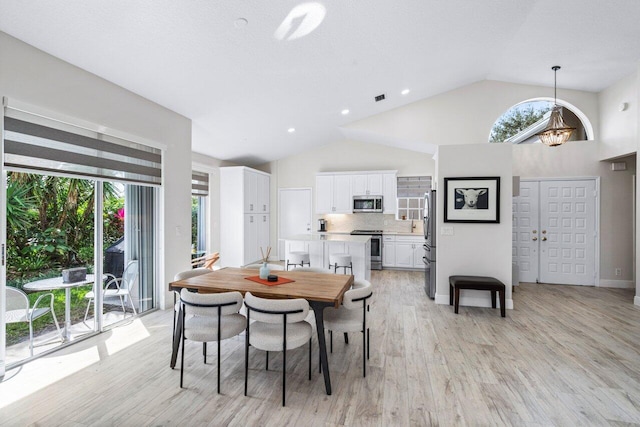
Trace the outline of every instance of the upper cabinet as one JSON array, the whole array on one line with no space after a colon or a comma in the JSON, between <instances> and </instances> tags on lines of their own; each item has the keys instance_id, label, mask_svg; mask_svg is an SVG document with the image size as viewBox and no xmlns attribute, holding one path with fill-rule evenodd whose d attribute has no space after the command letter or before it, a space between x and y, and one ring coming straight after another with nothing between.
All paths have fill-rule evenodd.
<instances>
[{"instance_id":1,"label":"upper cabinet","mask_svg":"<svg viewBox=\"0 0 640 427\"><path fill-rule=\"evenodd\" d=\"M396 173L382 173L383 189L382 193L383 197L383 214L396 214L397 210L397 177Z\"/></svg>"},{"instance_id":2,"label":"upper cabinet","mask_svg":"<svg viewBox=\"0 0 640 427\"><path fill-rule=\"evenodd\" d=\"M351 200L352 202L351 189L351 179L349 175L325 175L316 175L316 213L320 214L335 213L352 213Z\"/></svg>"},{"instance_id":3,"label":"upper cabinet","mask_svg":"<svg viewBox=\"0 0 640 427\"><path fill-rule=\"evenodd\" d=\"M368 195L383 195L383 174L375 173L370 174L357 174L351 175L352 194L355 196Z\"/></svg>"},{"instance_id":4,"label":"upper cabinet","mask_svg":"<svg viewBox=\"0 0 640 427\"><path fill-rule=\"evenodd\" d=\"M269 202L270 198L269 193L270 190L269 185L270 179L269 175L260 172L245 168L242 171L244 187L244 213L269 213Z\"/></svg>"},{"instance_id":5,"label":"upper cabinet","mask_svg":"<svg viewBox=\"0 0 640 427\"><path fill-rule=\"evenodd\" d=\"M371 172L352 172L320 173L316 175L316 214L345 213L349 214L353 212L352 200L354 196L370 195L383 196L384 214L396 214L396 171L373 171Z\"/></svg>"}]
</instances>

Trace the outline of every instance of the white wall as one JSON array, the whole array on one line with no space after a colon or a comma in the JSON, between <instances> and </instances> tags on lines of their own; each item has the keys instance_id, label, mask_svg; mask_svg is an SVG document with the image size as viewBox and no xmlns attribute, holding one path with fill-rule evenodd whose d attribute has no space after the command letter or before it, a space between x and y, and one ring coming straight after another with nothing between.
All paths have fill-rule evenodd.
<instances>
[{"instance_id":1,"label":"white wall","mask_svg":"<svg viewBox=\"0 0 640 427\"><path fill-rule=\"evenodd\" d=\"M598 94L600 130L600 148L599 155L600 159L612 158L636 152L638 144L638 101L638 73L634 72ZM621 104L627 104L625 111L620 111Z\"/></svg>"},{"instance_id":2,"label":"white wall","mask_svg":"<svg viewBox=\"0 0 640 427\"><path fill-rule=\"evenodd\" d=\"M220 252L220 210L221 203L220 196L220 177L219 168L226 166L238 166L234 163L225 161L198 153L192 153L192 162L193 168L210 174L209 189L209 194L207 208L207 253Z\"/></svg>"},{"instance_id":3,"label":"white wall","mask_svg":"<svg viewBox=\"0 0 640 427\"><path fill-rule=\"evenodd\" d=\"M186 269L190 263L190 208L191 154L191 121L184 117L109 82L30 46L0 31L0 51L2 55L0 62L0 95L75 118L97 124L156 142L164 146L163 159L164 163L159 251L161 267L159 281L161 292L161 304L167 307L172 304L167 284L177 272Z\"/></svg>"},{"instance_id":4,"label":"white wall","mask_svg":"<svg viewBox=\"0 0 640 427\"><path fill-rule=\"evenodd\" d=\"M443 145L438 148L437 207L437 225L440 232L443 226L453 228L453 235L444 236L439 232L437 238L437 260L436 267L437 281L435 301L439 304L449 304L449 276L456 275L490 276L502 281L506 287L506 308L513 309L512 291L512 161L512 146L500 144L468 144L466 145ZM454 223L444 222L444 177L482 177L485 176L500 176L500 223ZM490 293L485 291L469 291L461 293L460 305L487 307L491 307Z\"/></svg>"},{"instance_id":5,"label":"white wall","mask_svg":"<svg viewBox=\"0 0 640 427\"><path fill-rule=\"evenodd\" d=\"M350 124L347 128L384 136L388 141L403 148L424 152L425 143L440 145L459 144L486 143L493 125L498 118L511 107L527 99L545 97L553 99L553 88L517 84L493 81L481 81L374 116ZM593 126L596 139L598 138L598 103L597 94L588 92L559 89L558 97L578 108L589 118Z\"/></svg>"}]
</instances>

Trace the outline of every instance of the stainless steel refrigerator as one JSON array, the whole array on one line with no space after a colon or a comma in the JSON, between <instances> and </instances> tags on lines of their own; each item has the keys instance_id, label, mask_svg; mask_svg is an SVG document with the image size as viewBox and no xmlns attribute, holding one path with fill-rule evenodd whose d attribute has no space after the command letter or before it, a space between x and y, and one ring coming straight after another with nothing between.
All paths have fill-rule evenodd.
<instances>
[{"instance_id":1,"label":"stainless steel refrigerator","mask_svg":"<svg viewBox=\"0 0 640 427\"><path fill-rule=\"evenodd\" d=\"M425 253L423 260L425 267L425 290L430 299L434 299L436 292L436 237L437 233L436 216L436 190L431 190L425 194L424 207L424 212L423 225L425 237L425 242L423 246Z\"/></svg>"}]
</instances>

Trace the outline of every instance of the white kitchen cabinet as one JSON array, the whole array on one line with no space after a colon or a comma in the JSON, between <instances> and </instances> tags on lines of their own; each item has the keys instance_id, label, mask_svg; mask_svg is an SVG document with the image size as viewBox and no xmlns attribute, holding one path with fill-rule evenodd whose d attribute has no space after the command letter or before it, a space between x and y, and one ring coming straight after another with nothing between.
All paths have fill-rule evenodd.
<instances>
[{"instance_id":1,"label":"white kitchen cabinet","mask_svg":"<svg viewBox=\"0 0 640 427\"><path fill-rule=\"evenodd\" d=\"M382 267L396 267L396 257L395 236L389 235L383 235L382 244Z\"/></svg>"},{"instance_id":2,"label":"white kitchen cabinet","mask_svg":"<svg viewBox=\"0 0 640 427\"><path fill-rule=\"evenodd\" d=\"M397 210L397 177L396 173L386 173L382 174L383 190L381 194L383 195L383 214L396 214Z\"/></svg>"},{"instance_id":3,"label":"white kitchen cabinet","mask_svg":"<svg viewBox=\"0 0 640 427\"><path fill-rule=\"evenodd\" d=\"M316 175L316 214L345 213L352 213L351 179L350 175Z\"/></svg>"},{"instance_id":4,"label":"white kitchen cabinet","mask_svg":"<svg viewBox=\"0 0 640 427\"><path fill-rule=\"evenodd\" d=\"M424 265L422 259L424 255L424 250L423 248L424 240L423 236L383 235L383 267L390 267L413 269L422 269Z\"/></svg>"},{"instance_id":5,"label":"white kitchen cabinet","mask_svg":"<svg viewBox=\"0 0 640 427\"><path fill-rule=\"evenodd\" d=\"M383 175L378 173L374 173L370 174L357 174L351 175L351 184L352 194L357 196L364 195L383 195Z\"/></svg>"},{"instance_id":6,"label":"white kitchen cabinet","mask_svg":"<svg viewBox=\"0 0 640 427\"><path fill-rule=\"evenodd\" d=\"M270 244L270 217L268 213L269 207L269 175L263 172L244 167L222 167L220 173L220 266L238 267L259 261L262 257L260 251L260 247L265 251Z\"/></svg>"},{"instance_id":7,"label":"white kitchen cabinet","mask_svg":"<svg viewBox=\"0 0 640 427\"><path fill-rule=\"evenodd\" d=\"M257 204L256 211L260 213L266 213L270 212L270 179L269 175L258 173L257 176L257 198L256 196Z\"/></svg>"}]
</instances>

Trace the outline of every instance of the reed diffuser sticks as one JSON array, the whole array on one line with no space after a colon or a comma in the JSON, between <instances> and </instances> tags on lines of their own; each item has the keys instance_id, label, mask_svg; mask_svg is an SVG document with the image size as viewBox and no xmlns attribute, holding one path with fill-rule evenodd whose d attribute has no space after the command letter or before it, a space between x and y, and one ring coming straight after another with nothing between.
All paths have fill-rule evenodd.
<instances>
[{"instance_id":1,"label":"reed diffuser sticks","mask_svg":"<svg viewBox=\"0 0 640 427\"><path fill-rule=\"evenodd\" d=\"M262 257L263 262L268 262L268 259L270 255L271 249L270 245L268 248L267 246L266 258L262 246L260 249Z\"/></svg>"}]
</instances>

